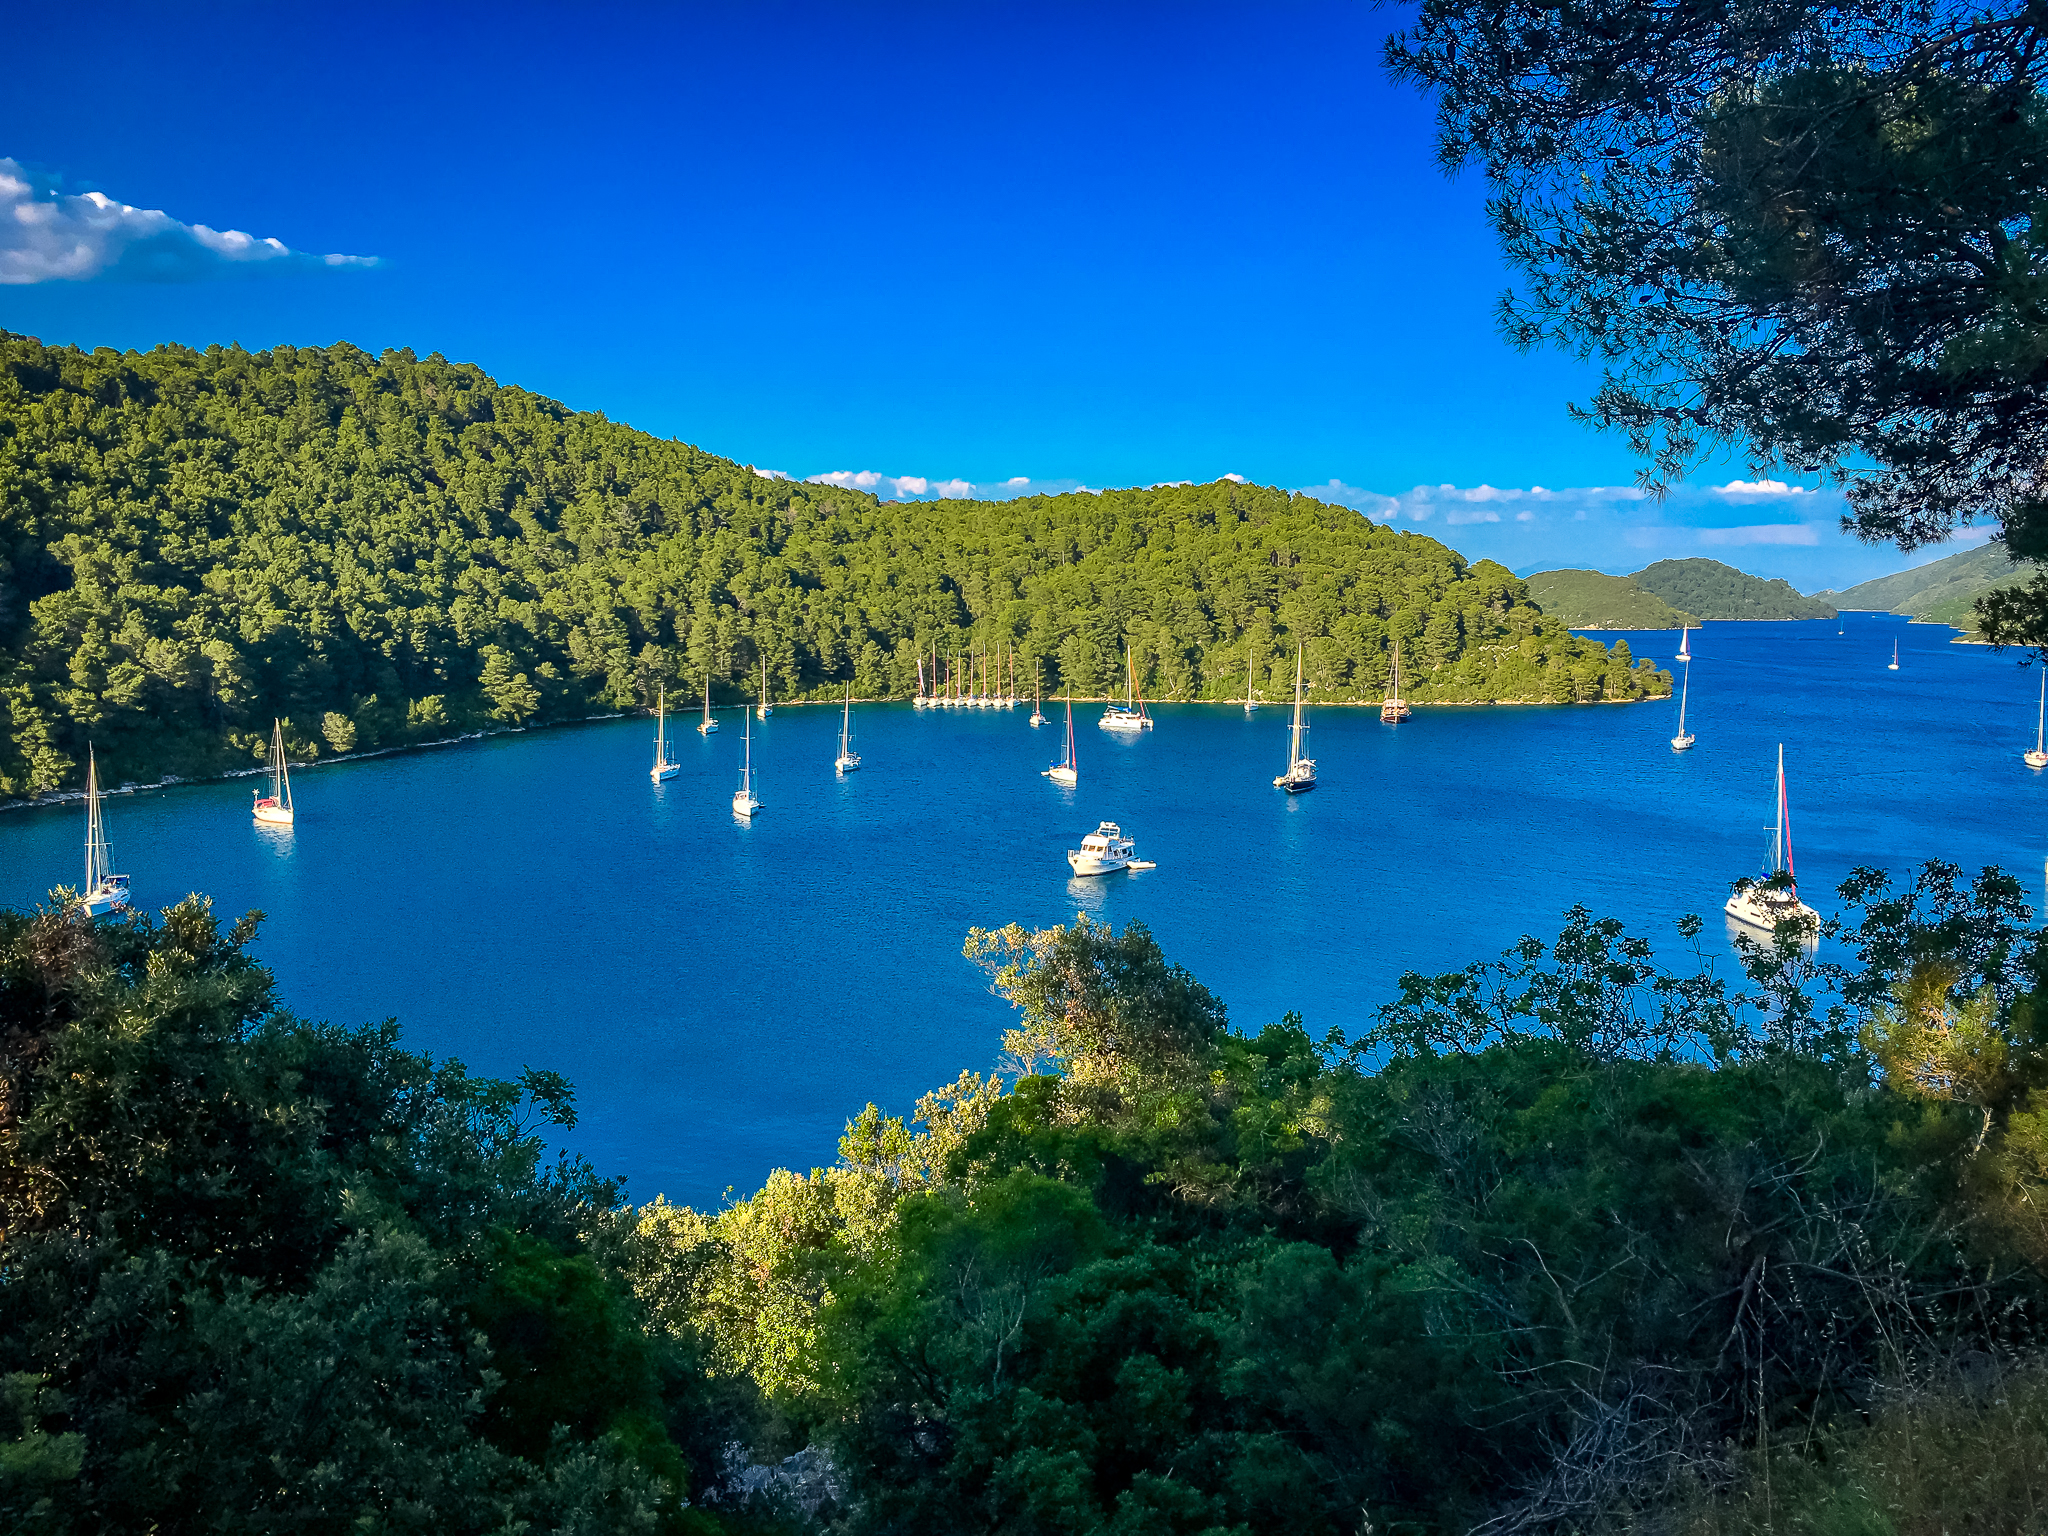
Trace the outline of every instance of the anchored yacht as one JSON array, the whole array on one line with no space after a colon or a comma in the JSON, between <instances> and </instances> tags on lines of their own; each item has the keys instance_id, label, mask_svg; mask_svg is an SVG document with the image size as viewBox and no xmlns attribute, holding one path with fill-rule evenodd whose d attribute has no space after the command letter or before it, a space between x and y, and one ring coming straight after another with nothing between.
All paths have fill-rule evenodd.
<instances>
[{"instance_id":1,"label":"anchored yacht","mask_svg":"<svg viewBox=\"0 0 2048 1536\"><path fill-rule=\"evenodd\" d=\"M1789 811L1781 744L1777 772L1777 822L1771 833L1765 880L1737 890L1723 907L1729 917L1744 925L1771 933L1782 922L1796 922L1810 932L1818 927L1819 913L1799 900L1790 836ZM1780 874L1786 878L1783 884L1768 883Z\"/></svg>"},{"instance_id":2,"label":"anchored yacht","mask_svg":"<svg viewBox=\"0 0 2048 1536\"><path fill-rule=\"evenodd\" d=\"M1118 824L1106 821L1099 824L1097 830L1084 837L1080 848L1067 850L1067 859L1075 874L1085 876L1111 873L1128 869L1135 860L1135 846L1133 840L1124 836Z\"/></svg>"}]
</instances>

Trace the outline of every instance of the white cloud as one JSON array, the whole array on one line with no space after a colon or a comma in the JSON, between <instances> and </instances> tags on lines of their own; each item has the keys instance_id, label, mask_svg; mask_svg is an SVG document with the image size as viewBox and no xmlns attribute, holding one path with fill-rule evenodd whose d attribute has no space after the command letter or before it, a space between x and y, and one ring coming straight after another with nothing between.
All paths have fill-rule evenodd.
<instances>
[{"instance_id":1,"label":"white cloud","mask_svg":"<svg viewBox=\"0 0 2048 1536\"><path fill-rule=\"evenodd\" d=\"M1819 528L1814 524L1797 523L1741 526L1729 528L1708 528L1698 530L1698 542L1704 546L1799 545L1811 546L1820 543Z\"/></svg>"},{"instance_id":2,"label":"white cloud","mask_svg":"<svg viewBox=\"0 0 2048 1536\"><path fill-rule=\"evenodd\" d=\"M1031 484L1029 476L1013 476L1002 484L1009 488L1020 488Z\"/></svg>"},{"instance_id":3,"label":"white cloud","mask_svg":"<svg viewBox=\"0 0 2048 1536\"><path fill-rule=\"evenodd\" d=\"M1535 520L1536 513L1525 510L1517 513L1515 519L1518 522L1530 522Z\"/></svg>"},{"instance_id":4,"label":"white cloud","mask_svg":"<svg viewBox=\"0 0 2048 1536\"><path fill-rule=\"evenodd\" d=\"M1034 481L1028 476L1014 476L1002 481L978 483L959 477L939 479L918 475L890 475L870 470L837 470L805 476L807 482L871 492L884 500L949 499L1010 499L1024 495L1054 495L1084 489L1076 480Z\"/></svg>"},{"instance_id":5,"label":"white cloud","mask_svg":"<svg viewBox=\"0 0 2048 1536\"><path fill-rule=\"evenodd\" d=\"M119 203L97 191L65 194L54 179L32 172L11 158L0 156L0 285L26 285L103 277L151 281L187 281L230 272L295 272L374 267L378 258L293 251L278 240L180 222L164 212Z\"/></svg>"},{"instance_id":6,"label":"white cloud","mask_svg":"<svg viewBox=\"0 0 2048 1536\"><path fill-rule=\"evenodd\" d=\"M1747 501L1804 497L1818 494L1814 488L1796 486L1774 479L1751 481L1735 479L1724 485L1711 488L1714 494L1736 501Z\"/></svg>"},{"instance_id":7,"label":"white cloud","mask_svg":"<svg viewBox=\"0 0 2048 1536\"><path fill-rule=\"evenodd\" d=\"M941 497L959 499L973 497L974 487L963 479L956 479L934 482L931 487L932 491Z\"/></svg>"},{"instance_id":8,"label":"white cloud","mask_svg":"<svg viewBox=\"0 0 2048 1536\"><path fill-rule=\"evenodd\" d=\"M1446 522L1452 526L1479 523L1497 523L1501 521L1500 515L1497 511L1483 510L1481 511L1451 511L1446 516Z\"/></svg>"},{"instance_id":9,"label":"white cloud","mask_svg":"<svg viewBox=\"0 0 2048 1536\"><path fill-rule=\"evenodd\" d=\"M793 480L794 476L782 471L753 467L753 472L759 477L774 480Z\"/></svg>"},{"instance_id":10,"label":"white cloud","mask_svg":"<svg viewBox=\"0 0 2048 1536\"><path fill-rule=\"evenodd\" d=\"M1226 473L1218 478L1230 481L1239 484L1247 483L1245 476L1237 473Z\"/></svg>"}]
</instances>

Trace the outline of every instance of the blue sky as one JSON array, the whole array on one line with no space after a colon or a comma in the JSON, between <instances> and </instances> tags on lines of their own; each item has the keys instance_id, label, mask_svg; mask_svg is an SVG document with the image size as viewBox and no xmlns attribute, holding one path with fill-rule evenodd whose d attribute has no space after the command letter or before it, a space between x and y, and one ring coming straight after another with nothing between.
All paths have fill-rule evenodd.
<instances>
[{"instance_id":1,"label":"blue sky","mask_svg":"<svg viewBox=\"0 0 2048 1536\"><path fill-rule=\"evenodd\" d=\"M1404 10L1360 5L823 6L756 4L716 7L375 6L33 7L9 19L14 89L0 99L0 151L15 207L0 209L0 327L83 345L354 343L472 360L499 378L783 474L858 478L885 496L1131 485L1232 475L1319 493L1525 571L1566 563L1624 572L1665 556L1708 554L1815 589L1922 562L1842 538L1832 497L1775 490L1726 463L1661 504L1628 493L1636 468L1625 448L1566 419L1591 376L1564 356L1514 354L1493 330L1493 300L1509 279L1483 221L1483 184L1436 171L1426 104L1381 77L1378 43Z\"/></svg>"}]
</instances>

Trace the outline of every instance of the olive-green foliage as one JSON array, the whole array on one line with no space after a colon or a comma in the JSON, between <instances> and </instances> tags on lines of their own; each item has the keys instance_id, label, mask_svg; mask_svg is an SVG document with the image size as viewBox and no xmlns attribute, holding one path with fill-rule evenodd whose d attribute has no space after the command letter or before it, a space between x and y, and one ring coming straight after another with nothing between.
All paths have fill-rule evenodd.
<instances>
[{"instance_id":1,"label":"olive-green foliage","mask_svg":"<svg viewBox=\"0 0 2048 1536\"><path fill-rule=\"evenodd\" d=\"M1538 573L1526 578L1531 597L1547 614L1574 628L1659 629L1699 624L1698 617L1678 609L1627 578L1586 570L1558 570Z\"/></svg>"},{"instance_id":2,"label":"olive-green foliage","mask_svg":"<svg viewBox=\"0 0 2048 1536\"><path fill-rule=\"evenodd\" d=\"M923 1134L870 1108L850 1130L842 1165L798 1182L811 1191L865 1187L858 1234L815 1193L792 1222L789 1175L717 1220L787 1235L775 1250L691 1247L690 1287L726 1305L773 1275L764 1303L797 1350L776 1365L784 1411L834 1446L856 1502L846 1524L873 1532L1211 1533L1582 1529L1604 1520L1706 1518L1752 1460L1883 1434L1894 1386L1959 1358L2023 1363L2037 1349L2045 1254L2027 1216L2048 1188L2026 1085L2048 1078L2031 1015L2043 963L2010 880L1931 866L1907 892L1862 872L1843 891L1863 922L1828 928L1856 966L1816 958L1793 935L1750 956L1739 988L1695 968L1664 969L1644 942L1577 911L1554 944L1526 940L1500 962L1441 977L1410 976L1368 1035L1316 1043L1293 1017L1248 1037L1228 1032L1218 1001L1164 957L1141 925L975 933L967 945L1024 1015L1008 1044L1022 1078L977 1096L967 1122L929 1101ZM1916 1005L1921 1057L1952 998L1956 1050L1999 1069L1894 1080L1890 1056L1858 1045L1856 1021ZM2031 1418L2015 1443L2039 1461L2041 1429ZM656 1261L635 1277L649 1291L675 1271Z\"/></svg>"},{"instance_id":3,"label":"olive-green foliage","mask_svg":"<svg viewBox=\"0 0 2048 1536\"><path fill-rule=\"evenodd\" d=\"M350 348L85 353L0 334L0 795L79 783L88 739L113 778L206 772L262 754L280 716L294 757L390 746L470 730L652 704L654 693L750 698L763 665L777 697L837 691L904 697L916 687L918 659L991 648L1016 655L1020 687L1093 694L1121 685L1127 645L1149 697L1242 696L1249 640L1256 688L1271 698L1289 690L1297 645L1317 699L1377 698L1395 638L1417 701L1630 699L1668 691L1669 679L1546 620L1509 572L1300 495L1231 483L1017 500L884 505L866 494L777 478L493 382L472 366Z\"/></svg>"},{"instance_id":4,"label":"olive-green foliage","mask_svg":"<svg viewBox=\"0 0 2048 1536\"><path fill-rule=\"evenodd\" d=\"M681 1528L688 1473L666 1427L690 1391L669 1392L674 1351L646 1329L605 1234L618 1193L575 1163L543 1165L543 1126L574 1123L566 1084L535 1071L518 1084L481 1080L398 1049L391 1025L352 1030L308 1024L275 1008L269 976L245 954L253 918L224 935L196 897L161 915L95 922L72 912L0 913L0 1375L20 1438L0 1428L0 1524L44 1530L214 1532Z\"/></svg>"},{"instance_id":5,"label":"olive-green foliage","mask_svg":"<svg viewBox=\"0 0 2048 1536\"><path fill-rule=\"evenodd\" d=\"M1824 599L1803 596L1785 580L1759 578L1712 559L1693 558L1657 562L1628 578L1638 586L1677 609L1706 620L1795 620L1834 617L1837 610Z\"/></svg>"}]
</instances>

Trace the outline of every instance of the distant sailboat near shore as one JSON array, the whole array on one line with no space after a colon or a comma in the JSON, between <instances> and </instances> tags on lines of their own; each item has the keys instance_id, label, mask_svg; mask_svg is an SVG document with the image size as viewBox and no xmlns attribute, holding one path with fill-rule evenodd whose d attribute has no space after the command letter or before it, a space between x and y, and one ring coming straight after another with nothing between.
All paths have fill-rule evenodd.
<instances>
[{"instance_id":1,"label":"distant sailboat near shore","mask_svg":"<svg viewBox=\"0 0 2048 1536\"><path fill-rule=\"evenodd\" d=\"M2048 768L2048 741L2044 741L2044 735L2048 735L2048 661L2042 661L2042 686L2040 707L2037 717L2037 739L2035 748L2023 754L2023 759L2027 766L2036 770Z\"/></svg>"},{"instance_id":2,"label":"distant sailboat near shore","mask_svg":"<svg viewBox=\"0 0 2048 1536\"><path fill-rule=\"evenodd\" d=\"M665 684L658 686L657 721L657 732L653 763L650 769L650 777L653 782L659 783L678 775L681 766L670 757L665 732Z\"/></svg>"},{"instance_id":3,"label":"distant sailboat near shore","mask_svg":"<svg viewBox=\"0 0 2048 1536\"><path fill-rule=\"evenodd\" d=\"M1258 707L1254 692L1252 637L1247 629L1246 693L1243 701L1245 714L1249 717Z\"/></svg>"},{"instance_id":4,"label":"distant sailboat near shore","mask_svg":"<svg viewBox=\"0 0 2048 1536\"><path fill-rule=\"evenodd\" d=\"M1154 722L1146 711L1143 699L1136 686L1134 660L1127 645L1127 688L1126 701L1123 705L1109 704L1099 722L1102 729L1130 732L1152 729Z\"/></svg>"},{"instance_id":5,"label":"distant sailboat near shore","mask_svg":"<svg viewBox=\"0 0 2048 1536\"><path fill-rule=\"evenodd\" d=\"M1779 923L1790 921L1812 929L1817 927L1819 913L1799 900L1792 850L1784 762L1784 750L1781 743L1778 752L1776 795L1777 824L1771 829L1766 878L1784 875L1787 883L1778 887L1761 882L1749 885L1730 896L1723 910L1738 923L1772 933Z\"/></svg>"},{"instance_id":6,"label":"distant sailboat near shore","mask_svg":"<svg viewBox=\"0 0 2048 1536\"><path fill-rule=\"evenodd\" d=\"M1066 732L1063 761L1042 771L1042 775L1063 786L1073 787L1078 779L1076 748L1071 697L1066 702Z\"/></svg>"},{"instance_id":7,"label":"distant sailboat near shore","mask_svg":"<svg viewBox=\"0 0 2048 1536\"><path fill-rule=\"evenodd\" d=\"M716 732L719 728L712 712L710 697L710 678L708 670L704 688L702 720L696 728L700 733L707 735Z\"/></svg>"},{"instance_id":8,"label":"distant sailboat near shore","mask_svg":"<svg viewBox=\"0 0 2048 1536\"><path fill-rule=\"evenodd\" d=\"M1894 655L1887 669L1893 671L1899 671L1899 648L1897 639L1895 637Z\"/></svg>"},{"instance_id":9,"label":"distant sailboat near shore","mask_svg":"<svg viewBox=\"0 0 2048 1536\"><path fill-rule=\"evenodd\" d=\"M835 759L835 770L841 774L856 771L861 767L861 756L853 750L851 730L851 683L847 688L837 755Z\"/></svg>"},{"instance_id":10,"label":"distant sailboat near shore","mask_svg":"<svg viewBox=\"0 0 2048 1536\"><path fill-rule=\"evenodd\" d=\"M1303 756L1302 737L1305 728L1303 716L1302 654L1298 644L1295 697L1290 735L1289 762L1287 771L1273 780L1274 786L1282 788L1290 795L1314 789L1318 782L1315 761Z\"/></svg>"},{"instance_id":11,"label":"distant sailboat near shore","mask_svg":"<svg viewBox=\"0 0 2048 1536\"><path fill-rule=\"evenodd\" d=\"M756 786L751 767L751 720L743 714L743 763L739 787L732 799L733 814L748 820L763 807L756 793Z\"/></svg>"},{"instance_id":12,"label":"distant sailboat near shore","mask_svg":"<svg viewBox=\"0 0 2048 1536\"><path fill-rule=\"evenodd\" d=\"M1689 627L1682 636L1681 646L1676 658L1685 663L1681 692L1680 714L1677 733L1671 739L1670 744L1673 751L1688 751L1695 743L1695 736L1686 727L1686 712L1689 694L1689 677L1691 656L1689 650Z\"/></svg>"},{"instance_id":13,"label":"distant sailboat near shore","mask_svg":"<svg viewBox=\"0 0 2048 1536\"><path fill-rule=\"evenodd\" d=\"M1035 658L1034 663L1034 709L1028 723L1034 728L1043 726L1047 721L1042 712L1042 663Z\"/></svg>"},{"instance_id":14,"label":"distant sailboat near shore","mask_svg":"<svg viewBox=\"0 0 2048 1536\"><path fill-rule=\"evenodd\" d=\"M769 696L765 657L761 661L761 687L759 701L756 712L757 718L765 719L773 714L773 707Z\"/></svg>"},{"instance_id":15,"label":"distant sailboat near shore","mask_svg":"<svg viewBox=\"0 0 2048 1536\"><path fill-rule=\"evenodd\" d=\"M1382 723L1398 724L1408 721L1412 715L1412 710L1402 697L1400 663L1400 641L1396 639L1393 650L1390 689L1383 703L1380 715Z\"/></svg>"},{"instance_id":16,"label":"distant sailboat near shore","mask_svg":"<svg viewBox=\"0 0 2048 1536\"><path fill-rule=\"evenodd\" d=\"M267 796L258 792L252 808L253 818L257 823L293 826L295 815L281 729L281 720L274 720L274 733L269 767L270 791Z\"/></svg>"},{"instance_id":17,"label":"distant sailboat near shore","mask_svg":"<svg viewBox=\"0 0 2048 1536\"><path fill-rule=\"evenodd\" d=\"M113 872L110 846L104 827L94 751L89 743L86 794L87 824L85 838L85 877L78 904L89 916L126 909L129 903L129 876Z\"/></svg>"}]
</instances>

